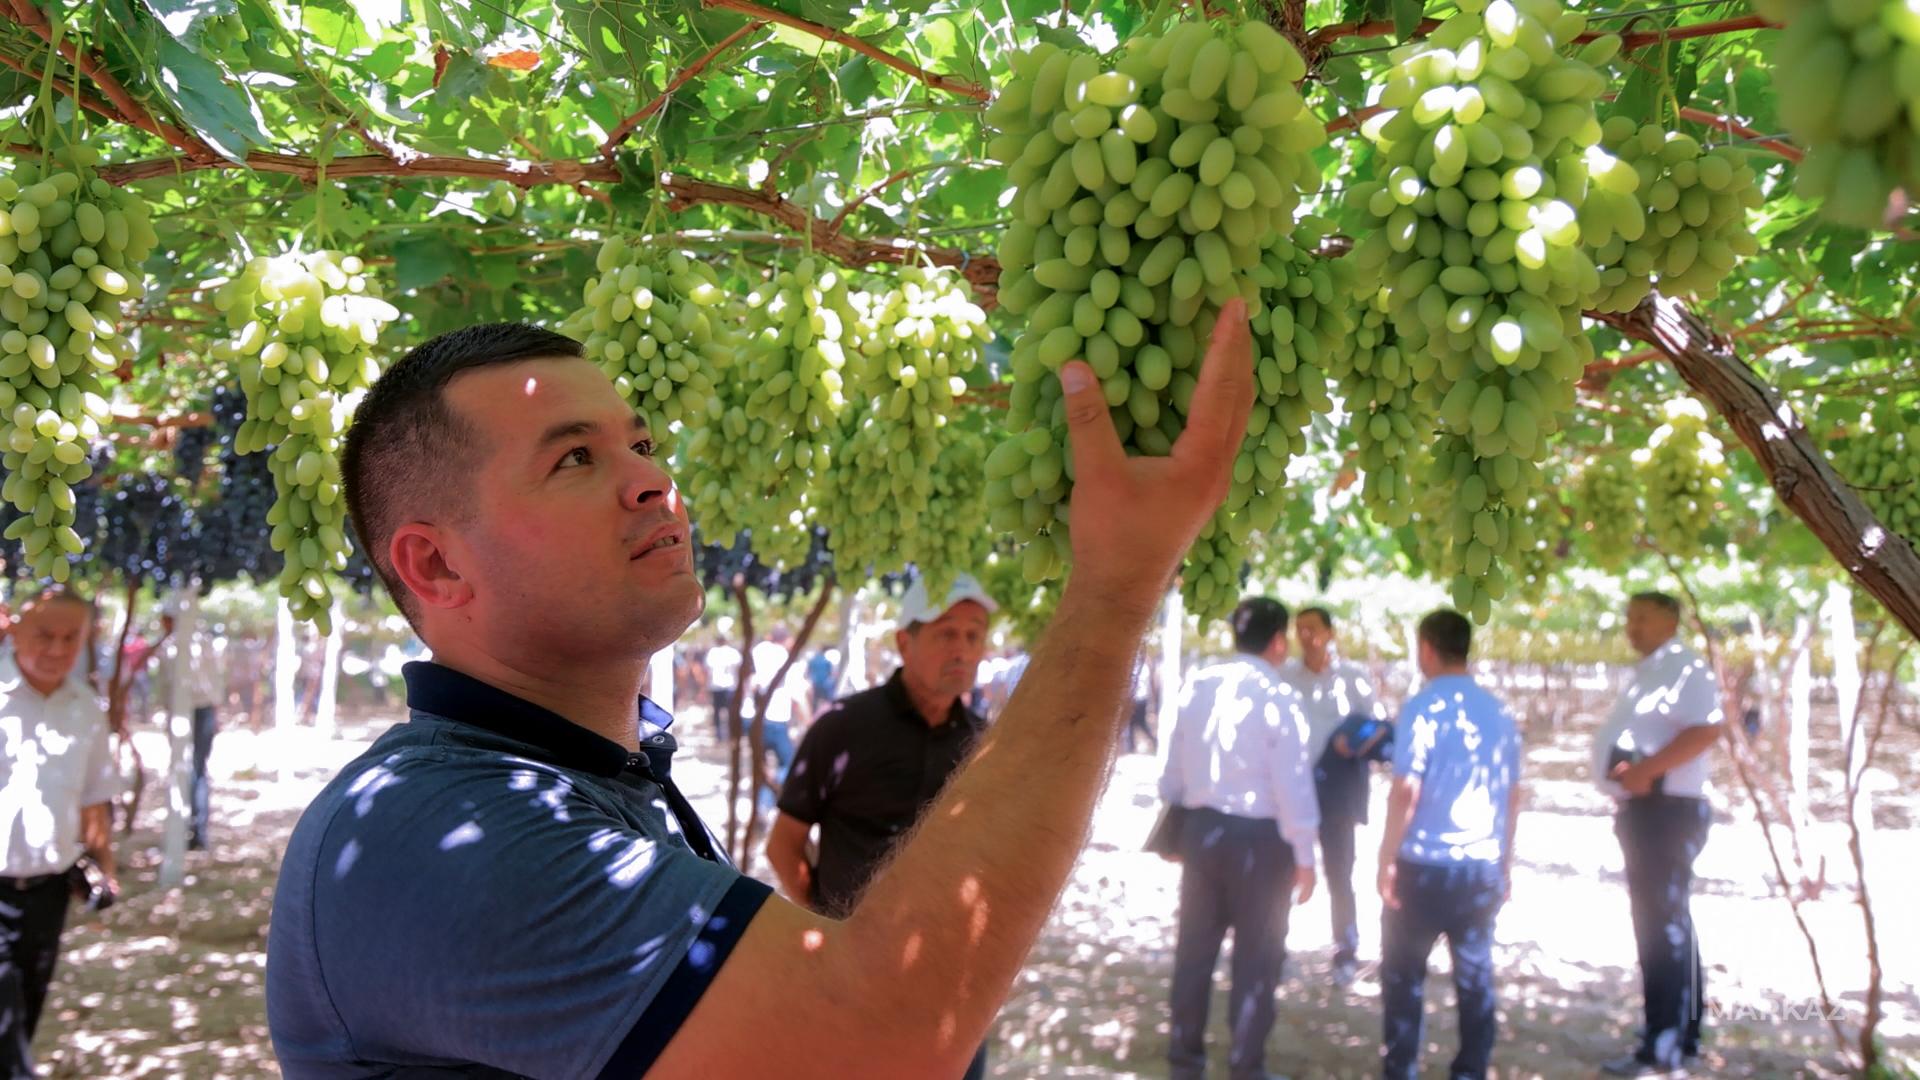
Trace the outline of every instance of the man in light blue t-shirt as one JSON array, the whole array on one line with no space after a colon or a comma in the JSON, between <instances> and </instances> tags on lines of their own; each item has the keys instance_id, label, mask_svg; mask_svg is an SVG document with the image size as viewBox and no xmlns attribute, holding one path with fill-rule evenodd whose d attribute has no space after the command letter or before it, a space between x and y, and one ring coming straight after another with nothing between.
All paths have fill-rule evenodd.
<instances>
[{"instance_id":1,"label":"man in light blue t-shirt","mask_svg":"<svg viewBox=\"0 0 1920 1080\"><path fill-rule=\"evenodd\" d=\"M1507 893L1514 826L1520 798L1521 739L1504 706L1467 673L1472 624L1456 611L1440 610L1425 616L1418 629L1418 664L1428 683L1401 708L1393 767L1394 778L1380 856L1379 887L1384 906L1381 975L1384 1022L1384 1074L1387 1080L1414 1080L1423 1039L1423 995L1429 953L1439 935L1448 937L1460 1016L1461 1046L1447 1074L1455 1080L1484 1079L1497 1032L1491 949L1495 916Z\"/></svg>"}]
</instances>

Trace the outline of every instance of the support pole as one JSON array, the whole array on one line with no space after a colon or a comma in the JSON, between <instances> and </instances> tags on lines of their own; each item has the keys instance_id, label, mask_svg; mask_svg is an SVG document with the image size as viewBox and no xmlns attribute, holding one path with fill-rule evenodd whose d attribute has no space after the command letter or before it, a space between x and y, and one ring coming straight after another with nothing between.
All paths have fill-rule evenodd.
<instances>
[{"instance_id":1,"label":"support pole","mask_svg":"<svg viewBox=\"0 0 1920 1080\"><path fill-rule=\"evenodd\" d=\"M653 654L649 662L650 684L648 696L651 701L669 714L673 713L675 705L674 666L675 646L671 645Z\"/></svg>"},{"instance_id":2,"label":"support pole","mask_svg":"<svg viewBox=\"0 0 1920 1080\"><path fill-rule=\"evenodd\" d=\"M1824 610L1828 626L1828 649L1833 660L1839 739L1846 756L1844 765L1848 790L1858 786L1866 760L1867 744L1858 728L1859 706L1862 689L1862 680L1859 662L1859 646L1853 614L1851 590L1842 582L1830 582ZM1857 812L1864 807L1870 815L1870 799L1855 799L1854 807Z\"/></svg>"},{"instance_id":3,"label":"support pole","mask_svg":"<svg viewBox=\"0 0 1920 1080\"><path fill-rule=\"evenodd\" d=\"M1161 637L1160 671L1161 699L1156 721L1158 734L1157 743L1163 758L1172 740L1182 685L1181 664L1182 639L1185 620L1183 598L1177 585L1169 590L1163 608L1163 623Z\"/></svg>"},{"instance_id":4,"label":"support pole","mask_svg":"<svg viewBox=\"0 0 1920 1080\"><path fill-rule=\"evenodd\" d=\"M315 716L316 732L330 739L337 734L338 692L339 673L344 633L344 612L342 603L336 596L331 603L329 632L325 640Z\"/></svg>"},{"instance_id":5,"label":"support pole","mask_svg":"<svg viewBox=\"0 0 1920 1080\"><path fill-rule=\"evenodd\" d=\"M162 835L162 861L159 878L163 888L181 884L185 874L187 841L192 811L191 800L193 744L193 640L197 631L198 591L191 583L174 591L169 603L174 620L168 671L169 695L163 706L166 715L170 754L165 788L167 812Z\"/></svg>"},{"instance_id":6,"label":"support pole","mask_svg":"<svg viewBox=\"0 0 1920 1080\"><path fill-rule=\"evenodd\" d=\"M1789 680L1788 735L1788 766L1790 786L1789 808L1795 828L1805 828L1809 815L1810 723L1811 709L1811 620L1804 614L1797 617L1794 635L1792 668Z\"/></svg>"}]
</instances>

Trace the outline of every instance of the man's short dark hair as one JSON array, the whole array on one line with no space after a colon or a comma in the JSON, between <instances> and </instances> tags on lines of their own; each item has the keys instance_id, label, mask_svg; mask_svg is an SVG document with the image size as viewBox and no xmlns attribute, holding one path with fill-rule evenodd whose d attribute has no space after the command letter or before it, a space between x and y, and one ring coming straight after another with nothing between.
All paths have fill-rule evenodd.
<instances>
[{"instance_id":1,"label":"man's short dark hair","mask_svg":"<svg viewBox=\"0 0 1920 1080\"><path fill-rule=\"evenodd\" d=\"M1288 609L1277 600L1265 597L1249 597L1241 601L1233 611L1231 619L1236 650L1245 653L1259 654L1265 652L1275 638L1286 633L1289 621Z\"/></svg>"},{"instance_id":2,"label":"man's short dark hair","mask_svg":"<svg viewBox=\"0 0 1920 1080\"><path fill-rule=\"evenodd\" d=\"M1657 591L1644 591L1632 595L1629 601L1629 606L1638 603L1651 605L1678 620L1681 614L1681 606L1678 600L1669 594Z\"/></svg>"},{"instance_id":3,"label":"man's short dark hair","mask_svg":"<svg viewBox=\"0 0 1920 1080\"><path fill-rule=\"evenodd\" d=\"M480 324L438 336L412 350L378 379L357 409L346 436L341 465L348 512L361 547L400 609L412 620L418 616L415 600L394 572L388 549L394 533L401 524L429 512L460 518L466 513L470 485L462 472L470 466L473 432L446 402L444 390L457 375L486 367L537 359L584 357L584 350L578 341L527 323Z\"/></svg>"},{"instance_id":4,"label":"man's short dark hair","mask_svg":"<svg viewBox=\"0 0 1920 1080\"><path fill-rule=\"evenodd\" d=\"M1328 630L1332 630L1335 625L1333 617L1326 607L1317 605L1304 608L1295 616L1296 620L1310 615L1318 618Z\"/></svg>"},{"instance_id":5,"label":"man's short dark hair","mask_svg":"<svg viewBox=\"0 0 1920 1080\"><path fill-rule=\"evenodd\" d=\"M1472 637L1472 624L1463 614L1450 609L1440 609L1423 617L1418 627L1418 638L1429 645L1441 660L1450 664L1464 664L1469 657Z\"/></svg>"}]
</instances>

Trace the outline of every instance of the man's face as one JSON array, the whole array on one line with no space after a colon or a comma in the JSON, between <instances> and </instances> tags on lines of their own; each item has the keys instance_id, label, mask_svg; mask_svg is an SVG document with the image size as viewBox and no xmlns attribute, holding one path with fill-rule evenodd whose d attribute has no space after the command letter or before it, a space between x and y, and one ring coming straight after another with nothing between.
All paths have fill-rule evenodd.
<instances>
[{"instance_id":1,"label":"man's face","mask_svg":"<svg viewBox=\"0 0 1920 1080\"><path fill-rule=\"evenodd\" d=\"M1299 616L1295 622L1296 634L1303 656L1310 658L1317 658L1323 655L1333 637L1333 630L1315 614L1307 613Z\"/></svg>"},{"instance_id":2,"label":"man's face","mask_svg":"<svg viewBox=\"0 0 1920 1080\"><path fill-rule=\"evenodd\" d=\"M1643 656L1649 655L1671 639L1677 633L1678 623L1677 618L1657 605L1644 602L1629 602L1626 616L1625 633L1631 647Z\"/></svg>"},{"instance_id":3,"label":"man's face","mask_svg":"<svg viewBox=\"0 0 1920 1080\"><path fill-rule=\"evenodd\" d=\"M651 437L632 409L595 365L579 359L553 359L494 366L458 376L446 389L449 404L472 430L474 465L471 510L466 521L449 527L449 568L471 581L473 601L448 615L473 621L505 656L551 655L566 665L599 656L614 659L647 655L675 641L702 611L705 595L694 573L687 512L669 476L653 457Z\"/></svg>"},{"instance_id":4,"label":"man's face","mask_svg":"<svg viewBox=\"0 0 1920 1080\"><path fill-rule=\"evenodd\" d=\"M57 686L67 678L83 650L89 627L88 611L82 604L65 601L49 601L40 604L20 618L13 630L17 663L22 673L37 687L48 688Z\"/></svg>"},{"instance_id":5,"label":"man's face","mask_svg":"<svg viewBox=\"0 0 1920 1080\"><path fill-rule=\"evenodd\" d=\"M939 618L897 635L897 645L907 678L926 691L944 696L958 696L973 687L979 665L985 653L989 619L988 613L982 604L970 600L957 603Z\"/></svg>"}]
</instances>

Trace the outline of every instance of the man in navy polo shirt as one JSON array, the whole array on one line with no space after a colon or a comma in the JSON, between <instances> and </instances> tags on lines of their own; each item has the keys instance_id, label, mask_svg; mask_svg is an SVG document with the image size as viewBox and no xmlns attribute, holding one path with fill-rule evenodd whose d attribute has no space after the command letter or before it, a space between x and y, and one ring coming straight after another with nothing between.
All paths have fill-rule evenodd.
<instances>
[{"instance_id":1,"label":"man in navy polo shirt","mask_svg":"<svg viewBox=\"0 0 1920 1080\"><path fill-rule=\"evenodd\" d=\"M1075 455L1074 570L1032 670L981 746L843 921L785 902L728 866L670 778L670 718L639 697L651 654L673 643L699 614L705 596L692 566L686 512L635 412L573 341L526 325L482 325L431 340L389 369L357 410L341 470L357 535L387 587L435 657L407 670L411 716L340 773L305 812L290 841L276 892L267 971L268 1018L283 1073L294 1080L390 1077L958 1077L966 1068L1052 908L1081 845L1118 738L1131 659L1181 556L1225 497L1253 395L1247 310L1234 298L1214 329L1185 432L1168 458L1126 457L1095 374L1077 360L1060 370Z\"/></svg>"}]
</instances>

